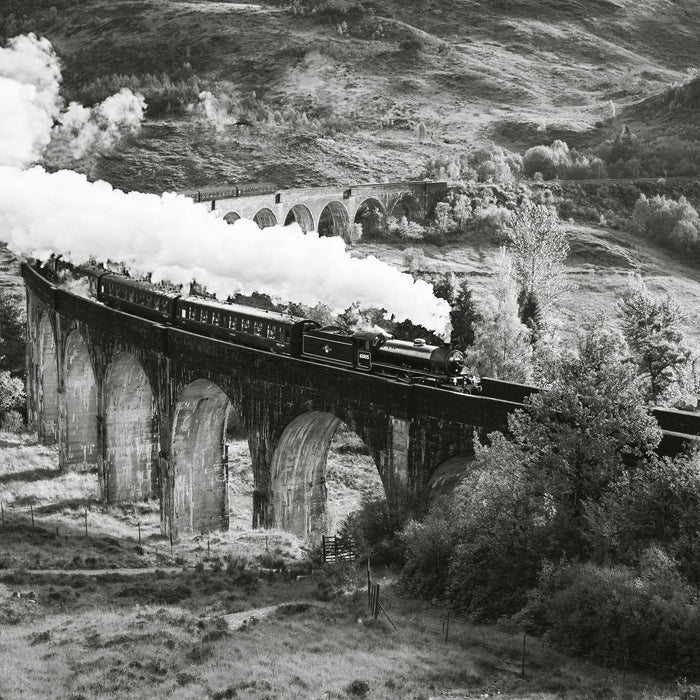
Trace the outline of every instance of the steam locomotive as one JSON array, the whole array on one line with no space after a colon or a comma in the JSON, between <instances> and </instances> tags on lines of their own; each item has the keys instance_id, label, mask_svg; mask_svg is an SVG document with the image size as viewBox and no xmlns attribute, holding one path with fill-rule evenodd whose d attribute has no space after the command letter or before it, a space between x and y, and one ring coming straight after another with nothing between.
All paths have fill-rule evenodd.
<instances>
[{"instance_id":1,"label":"steam locomotive","mask_svg":"<svg viewBox=\"0 0 700 700\"><path fill-rule=\"evenodd\" d=\"M318 322L290 315L237 304L221 303L211 299L158 288L147 281L137 280L91 265L74 266L56 257L39 268L41 272L56 281L65 280L68 276L87 282L92 297L111 308L195 333L271 352L279 353L367 373L381 374L395 379L471 392L479 387L474 378L467 380L462 353L447 346L428 345L422 338L410 342L395 339L386 332L347 331L335 326L322 327Z\"/></svg>"}]
</instances>

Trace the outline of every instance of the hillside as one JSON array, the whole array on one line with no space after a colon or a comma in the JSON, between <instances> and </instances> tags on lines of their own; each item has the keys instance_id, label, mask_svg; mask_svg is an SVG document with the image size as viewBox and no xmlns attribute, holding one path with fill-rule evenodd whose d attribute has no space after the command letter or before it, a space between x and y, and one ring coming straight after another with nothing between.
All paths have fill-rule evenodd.
<instances>
[{"instance_id":1,"label":"hillside","mask_svg":"<svg viewBox=\"0 0 700 700\"><path fill-rule=\"evenodd\" d=\"M154 191L225 179L273 180L280 186L366 181L419 174L427 158L492 142L517 150L555 138L591 145L610 137L619 126L606 121L611 99L620 111L684 81L698 54L700 20L693 0L670 2L599 0L595 2L524 0L379 1L363 5L348 1L239 4L226 2L155 0L107 2L103 0L57 3L55 12L47 0L7 1L0 20L6 34L31 29L50 38L63 60L64 94L87 103L107 96L97 83L145 85L147 74L166 81L151 91L151 115L141 133L109 157L73 165L122 187ZM197 105L199 92L207 90L224 105L224 123L218 132ZM678 125L663 124L664 133L682 131L686 118L681 114ZM424 123L428 137L420 144L415 132ZM130 84L114 75L135 77Z\"/></svg>"}]
</instances>

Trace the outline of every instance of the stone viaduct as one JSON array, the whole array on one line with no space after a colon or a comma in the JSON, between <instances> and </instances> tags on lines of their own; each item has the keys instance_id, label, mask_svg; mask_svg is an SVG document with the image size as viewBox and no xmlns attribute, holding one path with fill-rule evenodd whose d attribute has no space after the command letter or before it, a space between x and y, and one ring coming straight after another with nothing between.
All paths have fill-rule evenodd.
<instances>
[{"instance_id":1,"label":"stone viaduct","mask_svg":"<svg viewBox=\"0 0 700 700\"><path fill-rule=\"evenodd\" d=\"M432 214L436 203L442 199L448 190L445 182L406 182L384 183L346 187L323 187L277 190L270 186L259 187L267 191L255 193L255 185L211 187L194 192L183 192L231 223L240 218L254 219L261 228L278 224L288 224L296 221L304 231L317 230L320 235L337 235L345 237L349 229L355 224L363 224L366 233L373 227L383 228L389 215L400 219L403 215L410 221L423 221Z\"/></svg>"},{"instance_id":2,"label":"stone viaduct","mask_svg":"<svg viewBox=\"0 0 700 700\"><path fill-rule=\"evenodd\" d=\"M168 327L109 308L96 301L54 286L31 266L23 264L28 306L27 385L29 414L43 443L58 443L61 468L97 468L103 497L110 502L160 497L162 529L175 535L228 527L226 436L227 421L234 420L247 432L254 476L253 526L277 526L302 536L323 530L325 509L325 462L331 439L341 420L367 444L389 498L404 489L418 493L442 461L471 449L474 428L490 430L502 427L516 403L392 381L276 354L261 352Z\"/></svg>"}]
</instances>

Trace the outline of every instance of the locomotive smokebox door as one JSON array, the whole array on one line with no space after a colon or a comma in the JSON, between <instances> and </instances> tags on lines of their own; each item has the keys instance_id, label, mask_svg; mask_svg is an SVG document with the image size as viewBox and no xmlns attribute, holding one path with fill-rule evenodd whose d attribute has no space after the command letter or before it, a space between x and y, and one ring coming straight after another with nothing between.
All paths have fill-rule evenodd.
<instances>
[{"instance_id":1,"label":"locomotive smokebox door","mask_svg":"<svg viewBox=\"0 0 700 700\"><path fill-rule=\"evenodd\" d=\"M372 356L369 341L365 340L361 340L357 339L356 343L355 364L357 369L365 371L371 371L372 367Z\"/></svg>"}]
</instances>

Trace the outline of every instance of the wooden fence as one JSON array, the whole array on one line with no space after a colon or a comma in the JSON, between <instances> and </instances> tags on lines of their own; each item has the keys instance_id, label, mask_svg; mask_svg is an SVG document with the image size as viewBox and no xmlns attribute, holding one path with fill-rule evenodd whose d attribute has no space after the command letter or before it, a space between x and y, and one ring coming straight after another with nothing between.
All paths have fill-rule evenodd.
<instances>
[{"instance_id":1,"label":"wooden fence","mask_svg":"<svg viewBox=\"0 0 700 700\"><path fill-rule=\"evenodd\" d=\"M357 554L355 544L351 538L342 538L335 536L322 536L322 549L323 563L335 563L343 561L355 561Z\"/></svg>"}]
</instances>

